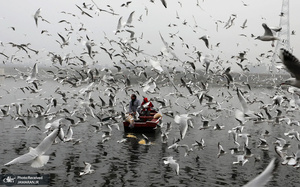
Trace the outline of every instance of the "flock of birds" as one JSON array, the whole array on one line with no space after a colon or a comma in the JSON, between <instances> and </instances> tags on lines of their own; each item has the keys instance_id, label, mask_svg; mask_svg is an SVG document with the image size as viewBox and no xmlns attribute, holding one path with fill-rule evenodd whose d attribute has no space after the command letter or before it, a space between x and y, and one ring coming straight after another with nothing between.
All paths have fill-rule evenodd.
<instances>
[{"instance_id":1,"label":"flock of birds","mask_svg":"<svg viewBox=\"0 0 300 187\"><path fill-rule=\"evenodd\" d=\"M110 141L114 129L120 130L119 124L125 119L130 95L133 93L150 98L164 118L157 130L161 130L161 142L165 144L169 142L169 133L178 130L178 138L167 148L176 150L183 148L186 156L196 150L206 149L205 139L196 140L191 146L179 142L185 139L189 131L195 127L193 122L197 117L203 124L199 125L199 130L209 130L224 131L226 126L218 124L212 126L213 117L202 115L203 110L211 110L216 114L224 111L232 113L239 125L227 131L236 147L228 149L224 148L221 142L216 142L217 153L216 158L220 159L229 152L238 159L233 164L245 165L253 156L256 162L260 160L259 155L253 153L254 148L250 148L249 141L251 135L244 131L250 121L256 124L263 124L300 126L293 114L299 110L300 104L300 61L286 49L281 49L279 54L283 67L293 76L286 81L280 80L283 76L272 77L270 81L272 85L279 81L284 85L290 86L287 91L280 86L273 87L276 93L265 97L270 97L273 103L268 104L257 98L250 100L251 88L250 84L259 80L247 73L249 69L245 66L245 51L236 56L237 63L243 71L239 75L231 73L231 68L221 63L221 59L213 60L210 55L204 55L194 47L193 56L189 56L192 60L182 61L173 50L173 43L169 45L163 34L159 33L165 49L158 55L149 55L137 45L142 36L137 39L133 23L135 11L132 11L125 24L120 16L114 36L124 33L130 33L129 39L119 38L119 41L105 37L111 48L103 46L99 48L109 56L113 64L113 69L104 68L99 69L89 65L89 61L96 63L97 54L95 41L88 36L77 38L80 42L84 43L85 51L79 55L73 56L69 54L63 57L58 53L48 52L52 62L53 70L40 70L37 63L27 71L15 68L16 75L3 75L7 79L12 78L16 81L23 82L25 86L5 90L9 95L20 91L29 96L14 103L1 105L2 118L10 118L20 123L14 128L24 128L28 131L34 128L40 131L46 129L47 136L34 148L30 148L29 152L14 159L4 164L6 166L31 162L31 166L37 168L43 167L49 160L49 156L45 155L52 145L62 142L71 142L75 145L82 143L80 139L73 138L73 130L84 123L97 120L89 127L95 129L95 133L102 132L102 142ZM299 131L292 129L276 138L274 149L282 165L288 165L299 168L300 148L295 149L290 155L291 141L300 141ZM93 4L84 3L80 6L76 5L82 16L93 18L92 11L96 14L105 13L118 16L111 6L101 10L93 0ZM259 175L244 186L263 186L270 180L273 172L278 166L273 158L267 168ZM3 62L18 60L17 55L19 51L23 51L29 57L40 54L28 44L17 44L10 41L9 45L17 48L16 54L10 57L2 51ZM66 20L60 20L59 24L66 23L67 36L57 32L59 47L63 49L70 44L70 36L73 32L72 23ZM274 32L280 32L280 28L271 28L263 23L264 35L255 38L262 41L271 41L273 46L275 41L280 39L275 36ZM261 136L257 148L267 151L272 148L267 138L272 132L265 131ZM162 158L163 163L171 167L178 176L180 173L180 165L172 156ZM235 100L240 102L242 110L235 108L222 108L223 102L218 102L216 97L221 97L228 102ZM48 81L56 81L59 85L49 96L40 88L46 85ZM164 60L181 62L184 72L177 71L175 67L166 67L160 62ZM44 128L37 124L27 124L27 118L44 118L47 122ZM34 13L34 22L38 28L40 21L51 23L42 16L41 8ZM85 167L80 176L94 172L90 163L84 162ZM170 87L174 91L166 95L161 95L159 90L163 87ZM202 76L196 71L196 63L202 63L205 68ZM209 93L211 86L216 84L220 87L218 95ZM224 28L229 29L232 25L235 17L231 16L227 23L224 22ZM209 36L205 35L198 39L203 40L206 47L210 48ZM119 93L123 93L127 96L125 100L115 97ZM175 104L187 113L172 110ZM146 146L152 145L149 139L143 134ZM253 104L261 105L257 111L251 111ZM131 0L121 5L121 7L130 7ZM211 62L218 64L216 69L210 69ZM199 104L203 109L191 113ZM78 17L75 13L61 12L74 17ZM33 100L41 99L42 104L35 104ZM161 0L162 5L167 8L166 0ZM40 34L50 34L47 30L42 30ZM141 63L148 63L151 68L144 67ZM98 91L104 96L94 97ZM245 30L247 21L240 27ZM127 137L117 143L125 143ZM81 25L80 32L87 30ZM174 34L169 39L181 36ZM179 104L179 99L184 100L184 104ZM134 60L142 56L144 60ZM173 121L165 122L169 117ZM272 115L273 111L277 112L276 116ZM246 77L248 81L241 81ZM135 84L140 88L135 89ZM197 6L201 7L197 0ZM246 85L249 91L245 89Z\"/></svg>"}]
</instances>

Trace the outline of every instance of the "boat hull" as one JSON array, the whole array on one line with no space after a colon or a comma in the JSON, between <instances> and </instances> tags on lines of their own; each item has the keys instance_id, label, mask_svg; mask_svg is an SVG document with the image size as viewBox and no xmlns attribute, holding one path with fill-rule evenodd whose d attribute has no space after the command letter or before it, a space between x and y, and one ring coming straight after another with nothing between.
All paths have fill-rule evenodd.
<instances>
[{"instance_id":1,"label":"boat hull","mask_svg":"<svg viewBox=\"0 0 300 187\"><path fill-rule=\"evenodd\" d=\"M161 121L161 117L160 117L157 119L153 118L153 116L140 116L140 118L139 120L135 120L133 124L133 127L130 127L130 123L127 121L123 121L124 131L155 131L155 130L157 126Z\"/></svg>"}]
</instances>

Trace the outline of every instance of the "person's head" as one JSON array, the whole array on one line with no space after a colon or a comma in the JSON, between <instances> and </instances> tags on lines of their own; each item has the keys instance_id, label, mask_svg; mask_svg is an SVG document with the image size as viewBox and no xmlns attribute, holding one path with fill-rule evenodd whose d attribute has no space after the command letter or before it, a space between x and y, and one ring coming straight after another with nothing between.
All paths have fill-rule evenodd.
<instances>
[{"instance_id":1,"label":"person's head","mask_svg":"<svg viewBox=\"0 0 300 187\"><path fill-rule=\"evenodd\" d=\"M132 94L131 97L132 100L135 100L136 99L136 95L134 94Z\"/></svg>"},{"instance_id":2,"label":"person's head","mask_svg":"<svg viewBox=\"0 0 300 187\"><path fill-rule=\"evenodd\" d=\"M145 97L143 101L145 102L143 103L147 103L148 101L149 100Z\"/></svg>"}]
</instances>

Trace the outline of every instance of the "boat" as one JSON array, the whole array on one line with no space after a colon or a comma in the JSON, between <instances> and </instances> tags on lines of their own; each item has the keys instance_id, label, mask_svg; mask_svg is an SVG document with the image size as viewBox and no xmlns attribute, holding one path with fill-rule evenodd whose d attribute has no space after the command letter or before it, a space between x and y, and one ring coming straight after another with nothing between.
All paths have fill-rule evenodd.
<instances>
[{"instance_id":1,"label":"boat","mask_svg":"<svg viewBox=\"0 0 300 187\"><path fill-rule=\"evenodd\" d=\"M130 115L127 117L131 118L131 120L128 120L128 118L123 122L124 130L125 131L155 131L156 128L158 124L160 124L162 117L157 111L153 110L151 110L149 115L147 116L139 116L139 118L135 120L132 119L134 118ZM130 126L130 121L131 121L133 127Z\"/></svg>"}]
</instances>

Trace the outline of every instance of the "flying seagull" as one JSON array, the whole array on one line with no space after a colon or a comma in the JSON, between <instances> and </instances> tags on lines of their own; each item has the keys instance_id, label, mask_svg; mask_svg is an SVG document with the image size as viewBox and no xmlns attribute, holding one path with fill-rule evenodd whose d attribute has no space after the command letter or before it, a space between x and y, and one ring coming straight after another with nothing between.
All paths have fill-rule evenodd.
<instances>
[{"instance_id":1,"label":"flying seagull","mask_svg":"<svg viewBox=\"0 0 300 187\"><path fill-rule=\"evenodd\" d=\"M276 166L275 162L275 158L273 158L269 164L263 172L249 182L245 185L242 187L252 187L263 186L272 178L272 174L275 168L277 168L274 166Z\"/></svg>"},{"instance_id":2,"label":"flying seagull","mask_svg":"<svg viewBox=\"0 0 300 187\"><path fill-rule=\"evenodd\" d=\"M51 147L51 146L54 142L55 138L57 137L60 132L60 128L58 128L54 130L46 137L44 139L36 148L29 147L29 152L16 158L9 162L5 164L5 166L12 165L12 164L25 163L31 161L33 161L30 167L39 168L43 166L48 162L49 158L49 156L43 154Z\"/></svg>"},{"instance_id":3,"label":"flying seagull","mask_svg":"<svg viewBox=\"0 0 300 187\"><path fill-rule=\"evenodd\" d=\"M162 3L165 8L167 8L167 4L165 0L161 0Z\"/></svg>"},{"instance_id":4,"label":"flying seagull","mask_svg":"<svg viewBox=\"0 0 300 187\"><path fill-rule=\"evenodd\" d=\"M288 51L285 49L281 48L280 51L280 58L288 71L291 73L292 77L292 78L287 79L284 83L281 84L285 85L289 85L300 88L300 61L293 55Z\"/></svg>"},{"instance_id":5,"label":"flying seagull","mask_svg":"<svg viewBox=\"0 0 300 187\"><path fill-rule=\"evenodd\" d=\"M37 27L38 25L38 18L40 17L40 13L41 9L40 7L35 13L34 15L34 19L36 24Z\"/></svg>"},{"instance_id":6,"label":"flying seagull","mask_svg":"<svg viewBox=\"0 0 300 187\"><path fill-rule=\"evenodd\" d=\"M275 40L279 40L279 38L274 36L272 30L266 25L268 24L263 23L262 25L265 31L264 34L265 35L259 36L256 38L254 38L262 41L272 41L272 47L274 47L274 42Z\"/></svg>"}]
</instances>

